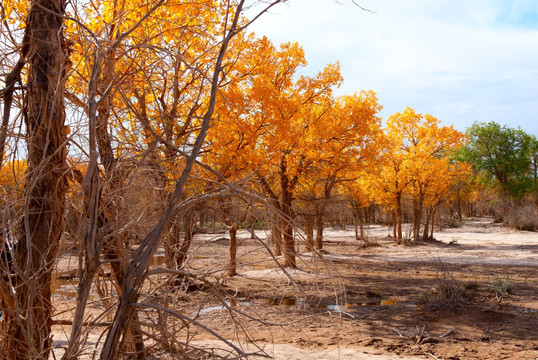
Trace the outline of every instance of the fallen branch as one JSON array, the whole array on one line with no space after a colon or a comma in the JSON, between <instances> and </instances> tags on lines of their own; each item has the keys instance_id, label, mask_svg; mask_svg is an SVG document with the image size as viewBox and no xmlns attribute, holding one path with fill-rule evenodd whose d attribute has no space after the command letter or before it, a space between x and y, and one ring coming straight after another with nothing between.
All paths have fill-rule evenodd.
<instances>
[{"instance_id":1,"label":"fallen branch","mask_svg":"<svg viewBox=\"0 0 538 360\"><path fill-rule=\"evenodd\" d=\"M397 333L400 337L404 337L404 335L402 335L402 334L397 328L393 327L392 330Z\"/></svg>"},{"instance_id":2,"label":"fallen branch","mask_svg":"<svg viewBox=\"0 0 538 360\"><path fill-rule=\"evenodd\" d=\"M442 340L441 338L435 337L430 337L428 336L421 339L421 340L416 343L418 344L435 343L441 342Z\"/></svg>"},{"instance_id":3,"label":"fallen branch","mask_svg":"<svg viewBox=\"0 0 538 360\"><path fill-rule=\"evenodd\" d=\"M468 338L459 330L455 328L452 328L443 334L438 337L440 338L444 338L453 334L457 332L458 333L462 335L466 340Z\"/></svg>"}]
</instances>

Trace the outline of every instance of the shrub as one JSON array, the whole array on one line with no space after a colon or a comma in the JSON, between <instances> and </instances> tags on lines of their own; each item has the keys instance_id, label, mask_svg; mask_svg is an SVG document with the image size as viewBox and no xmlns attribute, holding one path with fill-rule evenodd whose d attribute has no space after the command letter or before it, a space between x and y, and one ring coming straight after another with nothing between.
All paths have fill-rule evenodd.
<instances>
[{"instance_id":1,"label":"shrub","mask_svg":"<svg viewBox=\"0 0 538 360\"><path fill-rule=\"evenodd\" d=\"M530 203L513 207L507 215L505 220L505 224L509 226L520 230L524 230L531 231L538 230L538 215L536 211L536 207L534 204Z\"/></svg>"},{"instance_id":2,"label":"shrub","mask_svg":"<svg viewBox=\"0 0 538 360\"><path fill-rule=\"evenodd\" d=\"M513 287L511 280L507 278L508 279L503 280L499 277L495 277L490 283L490 290L495 296L497 300L499 305L504 297L509 294L512 293Z\"/></svg>"},{"instance_id":3,"label":"shrub","mask_svg":"<svg viewBox=\"0 0 538 360\"><path fill-rule=\"evenodd\" d=\"M437 282L435 286L435 296L423 296L423 301L427 299L429 301L429 305L435 308L447 309L454 312L456 308L466 303L466 297L464 288L459 281L456 280L446 264L444 263L439 258L436 260L437 272Z\"/></svg>"}]
</instances>

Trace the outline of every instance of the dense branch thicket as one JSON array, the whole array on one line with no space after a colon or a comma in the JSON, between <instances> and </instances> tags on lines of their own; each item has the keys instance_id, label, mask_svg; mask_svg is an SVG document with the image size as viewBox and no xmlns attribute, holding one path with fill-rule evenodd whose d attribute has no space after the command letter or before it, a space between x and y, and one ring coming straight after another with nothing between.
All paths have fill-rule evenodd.
<instances>
[{"instance_id":1,"label":"dense branch thicket","mask_svg":"<svg viewBox=\"0 0 538 360\"><path fill-rule=\"evenodd\" d=\"M332 94L343 80L338 63L328 65L313 76L298 75L307 64L303 49L296 43L274 44L247 31L250 21L242 15L245 9L259 10L254 19L282 1L121 1L67 2L60 0L2 1L1 82L2 123L0 129L0 232L3 243L0 255L1 331L0 357L8 359L47 359L53 355L67 359L90 356L106 359L127 358L145 359L150 352L185 358L202 355L189 346L189 326L196 326L218 337L215 331L181 312L181 303L192 289L201 289L227 306L221 283L239 273L238 230L247 229L284 273L302 263L302 252L321 255L324 226L355 227L357 240L369 241L363 224L381 222L392 225L391 235L398 245L433 238L435 226L455 225L462 217L491 212L484 195L514 204L502 214L506 222L517 207L529 210L528 228L536 228L537 190L537 140L521 131L492 124L475 124L466 135L440 123L436 117L408 108L389 117L383 129L378 99L372 90L341 96ZM217 274L193 266L190 257L197 232L228 232L229 258ZM54 283L63 277L76 282L76 302L60 302L53 294ZM229 340L220 339L231 348L230 357L249 356ZM61 341L51 333L53 326L64 326ZM270 231L269 241L257 238L255 230ZM156 270L152 261L164 257Z\"/></svg>"}]
</instances>

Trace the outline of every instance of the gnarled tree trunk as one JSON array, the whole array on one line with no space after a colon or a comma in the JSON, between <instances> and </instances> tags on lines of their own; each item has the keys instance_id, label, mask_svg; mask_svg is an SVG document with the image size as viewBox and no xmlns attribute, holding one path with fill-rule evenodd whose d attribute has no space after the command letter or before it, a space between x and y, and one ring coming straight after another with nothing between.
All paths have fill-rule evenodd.
<instances>
[{"instance_id":1,"label":"gnarled tree trunk","mask_svg":"<svg viewBox=\"0 0 538 360\"><path fill-rule=\"evenodd\" d=\"M64 200L67 187L66 174L66 140L65 113L63 95L68 66L67 49L63 35L63 16L65 9L65 0L36 0L29 13L23 45L23 55L28 60L26 125L28 133L28 167L25 185L25 213L22 224L21 234L15 254L15 265L2 279L3 316L1 325L2 343L0 350L0 359L45 359L49 356L51 345L51 325L52 321L51 284L52 270L63 228Z\"/></svg>"}]
</instances>

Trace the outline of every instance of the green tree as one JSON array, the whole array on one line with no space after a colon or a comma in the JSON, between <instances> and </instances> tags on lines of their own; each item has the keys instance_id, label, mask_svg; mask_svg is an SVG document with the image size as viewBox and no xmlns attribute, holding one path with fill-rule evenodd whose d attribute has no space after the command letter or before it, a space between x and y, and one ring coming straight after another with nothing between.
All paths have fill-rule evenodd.
<instances>
[{"instance_id":1,"label":"green tree","mask_svg":"<svg viewBox=\"0 0 538 360\"><path fill-rule=\"evenodd\" d=\"M519 128L516 129L500 125L494 122L484 123L476 122L466 130L469 140L468 145L462 149L458 156L460 160L467 161L471 163L481 182L497 190L505 198L519 199L531 190L534 182L531 168L533 157L533 149L534 137L526 133Z\"/></svg>"}]
</instances>

